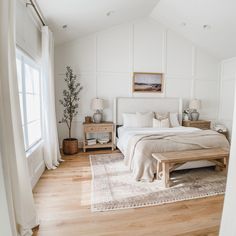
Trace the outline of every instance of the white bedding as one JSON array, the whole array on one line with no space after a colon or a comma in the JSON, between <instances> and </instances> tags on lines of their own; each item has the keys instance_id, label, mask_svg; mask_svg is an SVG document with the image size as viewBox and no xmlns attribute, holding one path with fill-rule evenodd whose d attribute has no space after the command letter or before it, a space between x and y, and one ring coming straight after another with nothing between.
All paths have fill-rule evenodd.
<instances>
[{"instance_id":1,"label":"white bedding","mask_svg":"<svg viewBox=\"0 0 236 236\"><path fill-rule=\"evenodd\" d=\"M214 131L208 130L203 131L197 128L179 126L174 128L132 128L122 127L118 128L118 132L119 138L117 146L124 155L124 162L131 170L135 179L138 180L145 180L152 181L156 170L156 162L154 158L152 158L152 153L157 152L181 150L190 150L202 147L203 148L219 147L228 148L229 144L227 140L221 135ZM212 163L207 161L195 161L193 162L188 162L176 169L197 168L212 165Z\"/></svg>"},{"instance_id":2,"label":"white bedding","mask_svg":"<svg viewBox=\"0 0 236 236\"><path fill-rule=\"evenodd\" d=\"M118 141L117 146L124 155L124 150L126 149L130 139L131 138L135 135L138 134L150 134L169 133L182 133L199 131L201 129L196 128L179 126L180 127L168 128L152 128L154 127L146 128L133 128L123 127L123 126L118 128Z\"/></svg>"}]
</instances>

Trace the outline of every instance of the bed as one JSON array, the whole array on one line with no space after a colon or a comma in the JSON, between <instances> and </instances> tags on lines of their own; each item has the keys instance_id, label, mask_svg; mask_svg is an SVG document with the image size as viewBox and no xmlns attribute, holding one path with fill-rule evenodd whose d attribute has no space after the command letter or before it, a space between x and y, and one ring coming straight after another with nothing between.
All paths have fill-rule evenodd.
<instances>
[{"instance_id":1,"label":"bed","mask_svg":"<svg viewBox=\"0 0 236 236\"><path fill-rule=\"evenodd\" d=\"M217 147L221 148L229 148L229 143L223 135L211 130L205 130L205 131L195 128L181 126L182 122L182 100L178 98L136 98L116 98L114 102L114 112L113 116L114 122L118 128L117 131L117 146L124 155L124 163L128 166L132 172L134 179L138 180L152 181L156 170L156 160L152 157L152 153L172 151L181 151L208 148L213 148ZM172 128L134 127L123 127L123 114L128 113L130 114L135 113L146 113L151 111L153 112L157 111L161 113L176 113L180 125ZM180 169L194 168L208 166L212 165L212 163L205 161L197 161L195 162L189 162L183 165Z\"/></svg>"}]
</instances>

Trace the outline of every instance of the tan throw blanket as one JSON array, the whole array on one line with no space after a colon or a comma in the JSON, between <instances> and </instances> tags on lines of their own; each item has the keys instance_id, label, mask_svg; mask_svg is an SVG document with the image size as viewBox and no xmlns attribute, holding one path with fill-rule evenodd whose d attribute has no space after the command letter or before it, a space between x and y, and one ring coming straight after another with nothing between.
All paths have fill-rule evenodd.
<instances>
[{"instance_id":1,"label":"tan throw blanket","mask_svg":"<svg viewBox=\"0 0 236 236\"><path fill-rule=\"evenodd\" d=\"M201 130L196 132L176 135L168 133L148 135L134 135L129 141L128 146L125 152L125 157L124 162L129 167L132 172L135 179L138 180L145 180L152 181L156 170L156 160L152 157L152 153L174 151L179 151L192 150L197 149L222 147L223 148L229 148L229 144L227 140L224 135L220 134L215 131L209 130Z\"/></svg>"}]
</instances>

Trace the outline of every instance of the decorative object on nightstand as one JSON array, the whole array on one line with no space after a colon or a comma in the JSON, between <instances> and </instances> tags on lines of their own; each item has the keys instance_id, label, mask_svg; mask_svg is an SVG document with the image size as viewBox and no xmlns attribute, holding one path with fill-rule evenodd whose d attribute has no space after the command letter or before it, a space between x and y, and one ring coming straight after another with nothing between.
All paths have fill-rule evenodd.
<instances>
[{"instance_id":1,"label":"decorative object on nightstand","mask_svg":"<svg viewBox=\"0 0 236 236\"><path fill-rule=\"evenodd\" d=\"M85 119L85 123L89 123L87 124L92 123L92 117L90 116L86 116Z\"/></svg>"},{"instance_id":2,"label":"decorative object on nightstand","mask_svg":"<svg viewBox=\"0 0 236 236\"><path fill-rule=\"evenodd\" d=\"M200 109L201 105L201 101L198 99L194 99L190 101L189 105L189 109L191 109L191 111L190 116L192 121L197 121L199 119L199 115L200 115L198 111Z\"/></svg>"},{"instance_id":3,"label":"decorative object on nightstand","mask_svg":"<svg viewBox=\"0 0 236 236\"><path fill-rule=\"evenodd\" d=\"M221 134L223 134L228 140L228 131L226 126L222 124L215 124L213 128L214 130Z\"/></svg>"},{"instance_id":4,"label":"decorative object on nightstand","mask_svg":"<svg viewBox=\"0 0 236 236\"><path fill-rule=\"evenodd\" d=\"M190 120L190 109L185 109L183 113L183 120Z\"/></svg>"},{"instance_id":5,"label":"decorative object on nightstand","mask_svg":"<svg viewBox=\"0 0 236 236\"><path fill-rule=\"evenodd\" d=\"M88 123L83 123L84 134L83 147L84 152L89 148L93 149L96 148L111 148L113 151L115 147L114 128L114 123L110 122L103 122L101 123L94 123L86 124ZM109 133L109 138L100 138L97 140L98 139L92 138L94 139L88 139L88 135L91 134L97 134L101 133ZM88 141L91 140L93 141Z\"/></svg>"},{"instance_id":6,"label":"decorative object on nightstand","mask_svg":"<svg viewBox=\"0 0 236 236\"><path fill-rule=\"evenodd\" d=\"M68 155L72 155L77 153L78 151L78 139L74 138L71 137L72 122L74 118L74 117L78 115L78 105L80 98L79 99L79 94L82 89L81 85L80 84L77 79L77 75L74 74L71 68L72 67L67 66L66 69L65 79L64 79L66 83L66 89L63 90L63 99L59 100L63 107L63 113L61 121L58 123L65 123L68 129L68 138L64 139L63 142L63 153Z\"/></svg>"},{"instance_id":7,"label":"decorative object on nightstand","mask_svg":"<svg viewBox=\"0 0 236 236\"><path fill-rule=\"evenodd\" d=\"M218 130L217 132L225 136L226 138L227 140L228 138L228 131L226 131Z\"/></svg>"},{"instance_id":8,"label":"decorative object on nightstand","mask_svg":"<svg viewBox=\"0 0 236 236\"><path fill-rule=\"evenodd\" d=\"M98 142L98 143L102 144L106 144L111 140L108 138L101 138L97 140Z\"/></svg>"},{"instance_id":9,"label":"decorative object on nightstand","mask_svg":"<svg viewBox=\"0 0 236 236\"><path fill-rule=\"evenodd\" d=\"M197 120L198 121L183 120L183 121L182 125L186 127L192 127L199 128L205 130L210 129L211 125L211 121Z\"/></svg>"},{"instance_id":10,"label":"decorative object on nightstand","mask_svg":"<svg viewBox=\"0 0 236 236\"><path fill-rule=\"evenodd\" d=\"M102 111L104 108L104 103L103 99L96 98L92 100L92 110L95 110L96 111L93 116L93 121L96 123L101 123L102 121Z\"/></svg>"},{"instance_id":11,"label":"decorative object on nightstand","mask_svg":"<svg viewBox=\"0 0 236 236\"><path fill-rule=\"evenodd\" d=\"M86 139L86 142L88 146L92 145L96 145L97 141L95 138L90 138L92 139Z\"/></svg>"}]
</instances>

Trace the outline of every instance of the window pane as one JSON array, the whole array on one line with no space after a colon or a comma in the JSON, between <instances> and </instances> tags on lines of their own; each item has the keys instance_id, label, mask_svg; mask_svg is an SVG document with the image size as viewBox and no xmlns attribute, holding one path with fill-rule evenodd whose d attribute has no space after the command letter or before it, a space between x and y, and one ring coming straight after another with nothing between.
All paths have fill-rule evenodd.
<instances>
[{"instance_id":1,"label":"window pane","mask_svg":"<svg viewBox=\"0 0 236 236\"><path fill-rule=\"evenodd\" d=\"M23 133L24 141L25 151L27 149L26 136L26 131L25 126L21 127L23 128Z\"/></svg>"},{"instance_id":2,"label":"window pane","mask_svg":"<svg viewBox=\"0 0 236 236\"><path fill-rule=\"evenodd\" d=\"M19 92L22 92L22 73L21 64L21 60L18 58L17 57L16 63L17 67L17 71L18 85Z\"/></svg>"},{"instance_id":3,"label":"window pane","mask_svg":"<svg viewBox=\"0 0 236 236\"><path fill-rule=\"evenodd\" d=\"M23 103L23 94L21 93L19 93L20 106L21 112L21 117L22 125L24 125L24 111L23 108L24 110Z\"/></svg>"},{"instance_id":4,"label":"window pane","mask_svg":"<svg viewBox=\"0 0 236 236\"><path fill-rule=\"evenodd\" d=\"M36 69L27 64L25 64L25 79L26 93L30 93L39 94L40 90L39 83L39 71Z\"/></svg>"},{"instance_id":5,"label":"window pane","mask_svg":"<svg viewBox=\"0 0 236 236\"><path fill-rule=\"evenodd\" d=\"M37 122L33 122L27 125L28 131L28 145L30 146L37 142L39 139L40 141L41 135L41 126L40 121L35 121Z\"/></svg>"},{"instance_id":6,"label":"window pane","mask_svg":"<svg viewBox=\"0 0 236 236\"><path fill-rule=\"evenodd\" d=\"M27 94L26 95L26 102L27 118L27 123L40 119L40 99L39 95Z\"/></svg>"},{"instance_id":7,"label":"window pane","mask_svg":"<svg viewBox=\"0 0 236 236\"><path fill-rule=\"evenodd\" d=\"M24 135L25 150L29 150L29 148L41 139L41 105L40 98L41 100L40 89L40 71L38 66L32 60L22 53L18 51L18 55L16 60L17 66L17 73L19 86L19 96L21 111L22 126Z\"/></svg>"}]
</instances>

